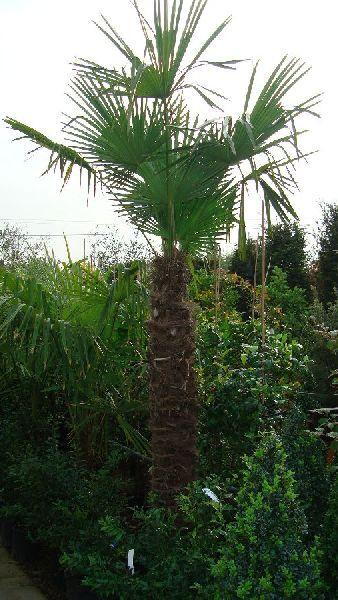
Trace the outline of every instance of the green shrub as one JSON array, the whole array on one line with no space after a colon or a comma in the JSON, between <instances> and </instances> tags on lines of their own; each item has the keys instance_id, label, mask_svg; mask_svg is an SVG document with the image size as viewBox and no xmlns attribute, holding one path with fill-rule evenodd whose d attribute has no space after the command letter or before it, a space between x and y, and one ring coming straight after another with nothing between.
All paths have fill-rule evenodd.
<instances>
[{"instance_id":1,"label":"green shrub","mask_svg":"<svg viewBox=\"0 0 338 600\"><path fill-rule=\"evenodd\" d=\"M313 383L310 368L310 361L304 352L302 345L290 338L287 332L275 334L272 330L267 330L264 358L264 377L260 332L255 322L244 322L232 316L216 325L201 317L199 323L198 352L201 395L203 399L200 417L200 466L202 474L215 473L230 476L240 468L242 456L247 453L251 453L257 443L259 430L267 424L279 428L291 409L298 405L305 410L313 406L314 400L307 392Z\"/></svg>"},{"instance_id":2,"label":"green shrub","mask_svg":"<svg viewBox=\"0 0 338 600\"><path fill-rule=\"evenodd\" d=\"M317 237L317 241L319 246L318 251L317 280L317 289L320 300L325 304L331 302L335 302L338 288L337 248L338 246L338 206L335 204L329 204L327 203L322 206L322 222Z\"/></svg>"},{"instance_id":3,"label":"green shrub","mask_svg":"<svg viewBox=\"0 0 338 600\"><path fill-rule=\"evenodd\" d=\"M323 551L323 576L329 588L328 595L328 600L334 600L338 587L338 509L338 473L336 473L329 496L328 507L324 520L321 543Z\"/></svg>"},{"instance_id":4,"label":"green shrub","mask_svg":"<svg viewBox=\"0 0 338 600\"><path fill-rule=\"evenodd\" d=\"M336 298L335 302L329 303L326 308L323 303L316 299L310 307L310 315L317 328L326 329L330 331L338 329L338 298Z\"/></svg>"},{"instance_id":5,"label":"green shrub","mask_svg":"<svg viewBox=\"0 0 338 600\"><path fill-rule=\"evenodd\" d=\"M305 291L307 299L311 297L311 293L308 266L308 253L306 247L306 235L303 229L295 222L293 223L281 223L272 225L267 233L266 242L266 249L267 263L273 267L277 266L284 271L287 277L287 282L291 288L297 287Z\"/></svg>"},{"instance_id":6,"label":"green shrub","mask_svg":"<svg viewBox=\"0 0 338 600\"><path fill-rule=\"evenodd\" d=\"M117 466L121 458L120 453L113 453L102 468L95 472L91 472L79 464L74 455L61 452L51 445L38 452L26 446L26 455L7 465L7 471L2 483L3 488L4 512L29 531L31 537L42 542L50 548L61 550L69 545L69 541L87 543L100 534L97 524L98 517L114 511L121 511L126 501L127 482L122 483L121 479L116 473Z\"/></svg>"},{"instance_id":7,"label":"green shrub","mask_svg":"<svg viewBox=\"0 0 338 600\"><path fill-rule=\"evenodd\" d=\"M329 303L327 307L317 301L310 307L310 320L312 327L309 332L310 334L308 343L313 361L313 371L316 384L316 393L321 399L321 406L328 407L333 407L337 406L337 402L333 383L332 374L337 364L337 336L336 332L338 329L338 298L334 303Z\"/></svg>"},{"instance_id":8,"label":"green shrub","mask_svg":"<svg viewBox=\"0 0 338 600\"><path fill-rule=\"evenodd\" d=\"M264 436L263 441L251 458L247 458L242 487L237 495L238 511L234 522L228 525L226 532L226 541L222 550L222 556L212 570L217 582L214 598L225 600L233 600L237 598L247 598L251 600L291 598L300 599L321 598L318 557L316 547L308 551L303 542L307 531L305 517L294 490L294 479L286 464L286 454L277 436L271 433Z\"/></svg>"},{"instance_id":9,"label":"green shrub","mask_svg":"<svg viewBox=\"0 0 338 600\"><path fill-rule=\"evenodd\" d=\"M325 444L312 433L306 430L306 421L304 413L295 407L286 418L281 431L282 442L287 454L286 464L293 474L295 481L295 490L300 504L305 513L308 525L310 539L319 534L326 509L329 490L329 479L326 461L326 449Z\"/></svg>"},{"instance_id":10,"label":"green shrub","mask_svg":"<svg viewBox=\"0 0 338 600\"><path fill-rule=\"evenodd\" d=\"M307 320L309 312L309 305L306 296L306 291L298 287L290 287L287 280L287 274L278 267L274 267L267 288L267 317L275 327L290 329L295 337L302 335L307 325Z\"/></svg>"},{"instance_id":11,"label":"green shrub","mask_svg":"<svg viewBox=\"0 0 338 600\"><path fill-rule=\"evenodd\" d=\"M196 307L203 309L203 314L212 319L222 320L228 315L237 313L244 314L247 318L251 312L253 291L250 283L234 273L229 273L216 265L214 269L201 268L194 271L189 290L190 299L194 302Z\"/></svg>"},{"instance_id":12,"label":"green shrub","mask_svg":"<svg viewBox=\"0 0 338 600\"><path fill-rule=\"evenodd\" d=\"M110 598L115 595L122 599L152 598L156 600L167 598L174 599L204 597L204 592L211 582L210 568L211 560L216 560L220 546L224 543L225 526L231 519L234 509L227 486L219 486L218 479L214 477L203 483L195 483L187 493L179 497L176 512L153 506L132 511L129 518L124 520L108 517L100 521L101 533L100 544L70 549L62 556L62 564L68 568L81 574L85 583L105 598ZM133 576L127 573L126 562L128 549L135 549L135 572ZM213 501L202 489L208 485L221 501Z\"/></svg>"}]
</instances>

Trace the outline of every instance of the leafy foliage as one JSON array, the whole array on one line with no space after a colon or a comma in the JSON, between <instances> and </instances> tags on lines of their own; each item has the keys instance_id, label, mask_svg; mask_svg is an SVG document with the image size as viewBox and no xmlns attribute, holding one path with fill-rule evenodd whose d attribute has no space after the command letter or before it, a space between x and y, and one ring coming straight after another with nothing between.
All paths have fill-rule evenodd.
<instances>
[{"instance_id":1,"label":"leafy foliage","mask_svg":"<svg viewBox=\"0 0 338 600\"><path fill-rule=\"evenodd\" d=\"M305 234L303 230L296 222L290 223L283 222L279 224L268 227L265 233L266 247L266 263L267 267L266 280L269 285L276 272L275 268L281 269L286 276L286 281L289 288L304 289L307 302L311 299L310 275L306 244ZM260 235L256 241L248 237L243 257L239 248L235 249L228 258L228 266L230 271L241 276L252 284L262 284L262 243Z\"/></svg>"},{"instance_id":2,"label":"leafy foliage","mask_svg":"<svg viewBox=\"0 0 338 600\"><path fill-rule=\"evenodd\" d=\"M261 261L260 250L260 244L249 237L246 240L244 251L240 252L239 248L236 248L228 257L228 265L229 271L238 275L253 284L255 279L255 271L256 273L256 281L259 282L261 281L260 265Z\"/></svg>"},{"instance_id":3,"label":"leafy foliage","mask_svg":"<svg viewBox=\"0 0 338 600\"><path fill-rule=\"evenodd\" d=\"M326 408L322 408L314 409L310 411L317 422L317 426L315 427L314 434L328 445L329 449L327 457L328 462L332 462L334 456L338 449L338 407L332 408ZM337 376L337 372L333 372L333 376ZM333 384L337 385L337 381L335 379Z\"/></svg>"},{"instance_id":4,"label":"leafy foliage","mask_svg":"<svg viewBox=\"0 0 338 600\"><path fill-rule=\"evenodd\" d=\"M274 434L268 434L251 458L246 459L246 467L242 486L237 496L238 510L234 522L228 525L226 531L226 538L221 557L213 571L218 582L215 597L220 599L247 598L257 600L262 597L271 598L322 598L319 571L318 552L315 547L309 551L305 550L304 540L306 525L304 514L299 507L292 474L286 467L286 455L280 442Z\"/></svg>"},{"instance_id":5,"label":"leafy foliage","mask_svg":"<svg viewBox=\"0 0 338 600\"><path fill-rule=\"evenodd\" d=\"M337 473L335 473L330 491L328 507L327 511L325 515L322 537L323 558L322 562L325 579L328 583L329 587L329 598L334 598L337 589L338 577L338 562L336 549L338 541L338 478Z\"/></svg>"},{"instance_id":6,"label":"leafy foliage","mask_svg":"<svg viewBox=\"0 0 338 600\"><path fill-rule=\"evenodd\" d=\"M196 269L193 272L192 280L190 285L189 296L203 312L204 316L216 321L232 314L242 313L246 316L251 313L252 301L252 288L245 280L235 274L229 274L219 265L215 265L214 269L210 264L205 267Z\"/></svg>"},{"instance_id":7,"label":"leafy foliage","mask_svg":"<svg viewBox=\"0 0 338 600\"><path fill-rule=\"evenodd\" d=\"M101 519L102 543L90 548L86 547L74 549L65 553L62 558L63 564L85 576L84 582L105 598L109 598L113 592L123 598L137 598L141 595L148 595L155 599L159 599L165 595L172 598L187 598L204 597L205 586L210 580L210 561L212 556L217 557L219 545L224 537L224 527L234 509L226 501L233 496L227 490L227 486L219 482L215 476L203 484L197 481L192 488L179 498L177 513L152 506L134 511L132 517L135 531L126 523L113 517ZM135 572L133 576L125 575L125 559L129 548L134 548L135 554L134 562ZM211 500L204 490L205 484L217 492L217 501Z\"/></svg>"},{"instance_id":8,"label":"leafy foliage","mask_svg":"<svg viewBox=\"0 0 338 600\"><path fill-rule=\"evenodd\" d=\"M1 347L1 377L0 484L5 513L29 530L30 536L63 553L63 566L80 577L103 598L116 594L121 598L156 597L209 597L217 593L211 569L220 567L224 548L227 556L238 551L238 528L243 514L252 516L251 525L257 528L246 545L249 567L260 569L261 547L272 576L250 575L252 586L267 585L266 596L273 593L283 597L278 586L286 585L291 598L294 589L307 598L306 572L310 580L318 568L316 551L306 549L321 532L327 503L328 481L324 447L307 429L306 410L317 406L317 392L311 372L311 362L299 340L299 329L293 325L302 311L296 303L286 302L291 288L277 285L270 303L263 371L260 324L238 313L242 296L251 299L251 285L222 269L218 263L195 269L190 286L198 324L197 358L202 401L199 427L200 481L178 499L176 511L168 511L146 502L148 461L142 439L147 437L144 323L148 311L143 302L149 280L141 265L133 275L132 266L119 265L104 274L82 263L49 266L41 281L22 274L2 272L5 295L44 310L53 323L63 314L79 336L84 328L90 337L97 334L107 354L107 363L99 353L84 376L87 389L82 392L82 383L65 377L58 353L51 354L39 379L34 361L28 363L25 337L12 335L20 320L8 321L13 343ZM277 440L256 458L261 431L269 426L278 431L287 455ZM105 317L107 325L116 314L113 328L103 329L98 320L110 292L115 299ZM281 302L290 324L276 323L273 307ZM241 581L248 582L248 561L244 567L239 554L235 562ZM91 446L104 449L98 462L84 460ZM126 568L127 551L135 548L135 572L132 576ZM241 468L244 453L251 454L254 466L242 477ZM284 530L277 525L278 539L272 538L272 525L287 514L288 520ZM89 413L77 412L78 422L70 419L76 399ZM293 548L296 554L284 556L279 540L287 548ZM101 447L94 431L104 433L106 441ZM43 337L37 337L36 359L40 354ZM209 498L204 489L210 489L221 502ZM113 295L119 276L121 296ZM308 522L308 532L303 531L304 513ZM276 564L285 578L275 576ZM225 575L216 579L219 590ZM242 591L254 599L254 586L250 592ZM268 587L275 577L274 592ZM105 400L114 397L114 406ZM260 506L259 493L265 498ZM75 357L71 364L78 369ZM100 420L104 410L106 421Z\"/></svg>"},{"instance_id":9,"label":"leafy foliage","mask_svg":"<svg viewBox=\"0 0 338 600\"><path fill-rule=\"evenodd\" d=\"M298 287L290 287L287 280L287 274L278 267L274 267L267 288L267 310L270 311L269 317L271 324L279 329L286 328L293 332L293 334L299 337L303 332L307 325L307 320L309 313L309 309L305 290Z\"/></svg>"},{"instance_id":10,"label":"leafy foliage","mask_svg":"<svg viewBox=\"0 0 338 600\"><path fill-rule=\"evenodd\" d=\"M334 407L338 404L336 400L335 377L334 372L336 368L337 360L337 354L338 302L330 303L326 306L316 300L310 308L308 345L314 362L313 371L317 383L316 390L317 394L321 397L321 407Z\"/></svg>"},{"instance_id":11,"label":"leafy foliage","mask_svg":"<svg viewBox=\"0 0 338 600\"><path fill-rule=\"evenodd\" d=\"M7 223L3 227L0 232L0 266L8 268L18 268L29 265L32 266L32 263L39 262L39 258L41 260L43 252L43 244L39 243L31 243L28 238L25 232L18 227Z\"/></svg>"},{"instance_id":12,"label":"leafy foliage","mask_svg":"<svg viewBox=\"0 0 338 600\"><path fill-rule=\"evenodd\" d=\"M329 490L329 476L326 466L326 450L325 445L314 433L307 430L306 414L296 406L286 417L281 429L281 439L287 455L286 461L287 467L293 472L295 489L301 507L304 511L308 525L308 538L312 540L321 530L324 515L326 510Z\"/></svg>"},{"instance_id":13,"label":"leafy foliage","mask_svg":"<svg viewBox=\"0 0 338 600\"><path fill-rule=\"evenodd\" d=\"M279 224L271 226L267 233L266 244L266 249L267 263L271 271L274 272L275 267L280 268L287 276L287 282L290 288L300 288L306 291L306 298L310 299L310 284L308 272L308 261L306 249L306 242L304 230L295 222L290 224Z\"/></svg>"},{"instance_id":14,"label":"leafy foliage","mask_svg":"<svg viewBox=\"0 0 338 600\"><path fill-rule=\"evenodd\" d=\"M72 454L60 452L53 441L39 450L26 444L26 456L21 456L19 462L6 460L6 472L2 479L3 495L6 506L2 514L10 517L29 532L31 538L58 552L68 546L70 539L74 543L85 544L100 536L97 519L104 514L121 511L128 498L128 481L122 480L118 473L118 467L123 458L122 454L116 451L110 455L104 467L94 473L89 472Z\"/></svg>"},{"instance_id":15,"label":"leafy foliage","mask_svg":"<svg viewBox=\"0 0 338 600\"><path fill-rule=\"evenodd\" d=\"M260 330L256 327L254 322L243 322L237 318L228 318L216 326L202 318L199 327L199 350L201 390L204 398L201 413L201 426L200 441L202 470L207 473L221 468L227 474L238 470L243 454L252 452L258 440L259 430L268 424L277 428L281 426L285 418L295 405L300 406L305 410L313 400L305 391L312 381L309 358L305 355L302 346L295 340L289 341L287 333L275 333L268 331L264 355L261 350Z\"/></svg>"}]
</instances>

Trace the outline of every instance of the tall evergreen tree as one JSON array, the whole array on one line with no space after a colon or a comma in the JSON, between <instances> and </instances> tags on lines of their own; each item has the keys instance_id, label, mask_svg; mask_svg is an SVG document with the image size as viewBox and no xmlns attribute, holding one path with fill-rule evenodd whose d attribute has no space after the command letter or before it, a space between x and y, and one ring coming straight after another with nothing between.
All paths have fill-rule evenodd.
<instances>
[{"instance_id":1,"label":"tall evergreen tree","mask_svg":"<svg viewBox=\"0 0 338 600\"><path fill-rule=\"evenodd\" d=\"M289 287L299 287L306 290L308 297L310 294L310 283L308 273L308 263L306 247L305 231L295 222L293 223L282 223L271 226L267 233L266 244L266 248L267 262L271 270L276 266L282 269L286 274Z\"/></svg>"},{"instance_id":2,"label":"tall evergreen tree","mask_svg":"<svg viewBox=\"0 0 338 600\"><path fill-rule=\"evenodd\" d=\"M309 298L310 294L310 281L308 273L308 261L306 249L305 231L299 226L297 222L291 223L285 222L273 225L266 230L266 259L268 271L268 277L272 272L274 267L279 267L287 276L287 282L290 287L300 287L306 291ZM256 250L257 246L255 241L249 238L246 245L246 251L243 257L237 248L232 255L229 264L230 270L240 275L252 283L254 279L255 266L256 262ZM257 270L257 282L261 284L261 241L259 238L258 243Z\"/></svg>"},{"instance_id":3,"label":"tall evergreen tree","mask_svg":"<svg viewBox=\"0 0 338 600\"><path fill-rule=\"evenodd\" d=\"M338 284L338 205L332 204L325 204L323 207L323 218L321 227L318 236L319 249L318 256L317 285L319 300L326 306L330 303L334 302L337 298Z\"/></svg>"}]
</instances>

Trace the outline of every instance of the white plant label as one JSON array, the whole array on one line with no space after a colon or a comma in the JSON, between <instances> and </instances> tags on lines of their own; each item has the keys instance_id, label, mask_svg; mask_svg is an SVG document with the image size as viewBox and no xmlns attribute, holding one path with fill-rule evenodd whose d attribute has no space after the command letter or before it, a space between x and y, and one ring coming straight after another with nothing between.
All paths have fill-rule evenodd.
<instances>
[{"instance_id":1,"label":"white plant label","mask_svg":"<svg viewBox=\"0 0 338 600\"><path fill-rule=\"evenodd\" d=\"M128 568L133 576L134 574L134 549L130 549L128 552L127 559Z\"/></svg>"},{"instance_id":2,"label":"white plant label","mask_svg":"<svg viewBox=\"0 0 338 600\"><path fill-rule=\"evenodd\" d=\"M220 503L220 501L216 495L208 488L203 488L202 491L211 499L215 502Z\"/></svg>"}]
</instances>

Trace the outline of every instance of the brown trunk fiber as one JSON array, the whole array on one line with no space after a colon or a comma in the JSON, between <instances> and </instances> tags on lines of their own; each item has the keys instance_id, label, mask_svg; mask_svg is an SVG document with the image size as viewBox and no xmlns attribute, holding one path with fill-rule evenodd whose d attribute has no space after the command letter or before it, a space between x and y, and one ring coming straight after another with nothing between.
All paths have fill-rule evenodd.
<instances>
[{"instance_id":1,"label":"brown trunk fiber","mask_svg":"<svg viewBox=\"0 0 338 600\"><path fill-rule=\"evenodd\" d=\"M160 502L168 506L175 506L174 497L196 478L197 455L196 442L197 417L198 409L196 380L194 370L194 354L195 348L194 323L190 306L187 301L187 286L189 275L184 255L178 251L171 257L156 257L153 262L151 308L151 318L149 322L150 342L150 423L153 464L151 474L151 488L159 497Z\"/></svg>"}]
</instances>

